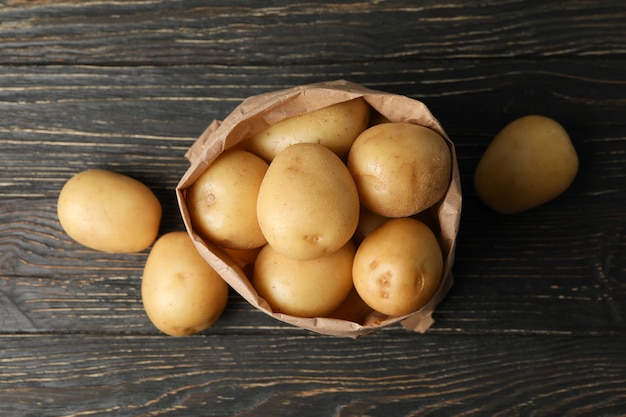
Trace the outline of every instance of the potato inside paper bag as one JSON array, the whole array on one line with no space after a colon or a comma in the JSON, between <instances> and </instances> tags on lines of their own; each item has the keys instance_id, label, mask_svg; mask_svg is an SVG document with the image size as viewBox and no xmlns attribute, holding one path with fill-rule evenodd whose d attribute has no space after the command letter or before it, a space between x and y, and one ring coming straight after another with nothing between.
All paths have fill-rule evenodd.
<instances>
[{"instance_id":1,"label":"potato inside paper bag","mask_svg":"<svg viewBox=\"0 0 626 417\"><path fill-rule=\"evenodd\" d=\"M386 326L400 322L407 329L423 333L434 323L432 315L436 307L449 290L453 282L451 271L454 259L456 241L460 220L462 200L458 167L454 145L436 119L422 102L403 96L374 90L343 80L333 81L300 86L250 97L237 106L223 121L213 121L185 154L191 164L176 188L177 199L185 226L199 252L230 286L254 307L281 321L322 334L355 338ZM444 258L442 279L437 290L427 303L417 311L403 316L390 316L375 312L370 313L363 323L325 317L300 317L274 312L269 305L256 291L240 265L217 245L203 238L194 229L186 202L186 191L223 151L231 148L253 135L286 118L309 112L361 97L370 105L373 114L379 115L391 122L406 122L430 128L444 138L450 149L451 159L451 177L449 186L443 198L431 208L438 226L435 230Z\"/></svg>"}]
</instances>

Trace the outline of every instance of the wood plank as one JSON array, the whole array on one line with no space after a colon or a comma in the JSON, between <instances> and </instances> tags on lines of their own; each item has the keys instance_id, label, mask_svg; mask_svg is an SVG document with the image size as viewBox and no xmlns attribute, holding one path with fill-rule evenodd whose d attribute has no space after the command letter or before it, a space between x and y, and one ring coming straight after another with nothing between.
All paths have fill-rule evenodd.
<instances>
[{"instance_id":1,"label":"wood plank","mask_svg":"<svg viewBox=\"0 0 626 417\"><path fill-rule=\"evenodd\" d=\"M626 152L623 116L626 112L626 64L622 61L548 60L539 65L531 60L486 61L482 60L386 62L328 66L325 73L316 75L317 65L286 68L256 66L229 68L219 66L135 67L54 66L0 67L0 165L6 168L0 172L1 331L6 332L118 332L155 333L142 311L138 286L146 254L116 256L94 253L72 242L61 230L55 215L56 195L72 173L91 167L106 167L134 176L154 188L164 207L163 232L182 228L172 191L188 165L183 153L212 119L225 117L245 96L324 79L347 78L371 87L424 100L456 142L464 194L464 210L455 267L455 286L437 312L434 332L502 333L605 334L623 333L626 325L625 206L624 156ZM472 170L490 139L505 123L528 112L540 112L558 119L569 129L581 158L581 172L572 187L559 199L537 210L513 217L496 216L481 205L472 189ZM245 332L257 327L274 331L299 332L262 315L233 294L229 310L214 332ZM404 330L395 327L385 332L404 334Z\"/></svg>"},{"instance_id":2,"label":"wood plank","mask_svg":"<svg viewBox=\"0 0 626 417\"><path fill-rule=\"evenodd\" d=\"M566 2L546 1L529 6L525 1L491 2L451 2L423 1L365 2L359 1L320 3L274 1L252 6L246 1L207 4L201 1L140 1L106 2L101 0L40 2L4 1L0 12L0 64L100 64L107 65L168 64L202 64L245 65L262 63L291 64L324 64L340 62L368 62L381 59L403 60L408 59L543 57L623 57L626 53L626 10L620 1Z\"/></svg>"},{"instance_id":3,"label":"wood plank","mask_svg":"<svg viewBox=\"0 0 626 417\"><path fill-rule=\"evenodd\" d=\"M356 341L327 337L260 334L177 338L124 336L56 335L0 335L0 414L26 417L69 416L151 416L155 415L252 416L280 415L285 416L377 416L488 415L525 416L529 415L618 416L626 408L626 365L622 359L625 336L605 337L600 344L595 338L504 335L467 338L463 335L370 335Z\"/></svg>"}]
</instances>

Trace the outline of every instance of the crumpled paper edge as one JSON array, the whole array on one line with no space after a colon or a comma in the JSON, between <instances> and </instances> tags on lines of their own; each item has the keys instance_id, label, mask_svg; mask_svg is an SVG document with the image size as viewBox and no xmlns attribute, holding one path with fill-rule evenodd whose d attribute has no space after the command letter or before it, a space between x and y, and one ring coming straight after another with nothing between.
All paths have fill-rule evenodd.
<instances>
[{"instance_id":1,"label":"crumpled paper edge","mask_svg":"<svg viewBox=\"0 0 626 417\"><path fill-rule=\"evenodd\" d=\"M423 333L434 324L433 313L453 284L452 267L454 260L462 206L462 197L457 157L454 145L438 121L423 102L404 96L371 89L345 80L337 80L294 87L249 97L243 101L222 121L214 120L184 155L192 163L180 180L176 188L177 200L185 227L199 252L230 286L253 306L278 320L321 334L355 338L399 322L406 329ZM204 240L194 232L185 201L185 191L224 150L230 148L251 135L285 118L319 109L337 103L353 99L361 96L374 109L393 122L409 122L430 128L443 136L450 148L452 160L452 172L450 185L444 198L434 207L440 227L439 239L445 259L443 277L438 289L426 305L416 312L402 316L386 316L379 313L372 313L363 325L345 320L326 318L303 318L273 312L265 300L259 297L239 265L217 246Z\"/></svg>"}]
</instances>

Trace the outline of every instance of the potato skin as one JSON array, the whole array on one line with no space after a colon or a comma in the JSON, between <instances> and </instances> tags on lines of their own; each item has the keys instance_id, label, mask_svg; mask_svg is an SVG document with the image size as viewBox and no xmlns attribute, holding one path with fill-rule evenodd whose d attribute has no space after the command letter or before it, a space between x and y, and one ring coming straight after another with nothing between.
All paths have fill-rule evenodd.
<instances>
[{"instance_id":1,"label":"potato skin","mask_svg":"<svg viewBox=\"0 0 626 417\"><path fill-rule=\"evenodd\" d=\"M345 165L336 154L320 144L300 143L289 147L276 156L270 165L260 187L257 205L257 215L260 227L269 244L283 255L299 260L309 260L329 254L339 249L352 237L358 224L360 205L356 186Z\"/></svg>"},{"instance_id":2,"label":"potato skin","mask_svg":"<svg viewBox=\"0 0 626 417\"><path fill-rule=\"evenodd\" d=\"M260 186L268 167L267 163L252 153L241 150L227 150L216 159L186 191L186 198L187 207L194 229L200 235L225 248L244 250L258 248L265 244L266 240L259 226L256 214L257 199Z\"/></svg>"},{"instance_id":3,"label":"potato skin","mask_svg":"<svg viewBox=\"0 0 626 417\"><path fill-rule=\"evenodd\" d=\"M412 218L393 218L374 230L363 240L356 253L353 266L353 279L355 288L363 300L376 311L392 316L409 314L423 307L436 291L442 278L443 266L443 255L435 235L425 224Z\"/></svg>"},{"instance_id":4,"label":"potato skin","mask_svg":"<svg viewBox=\"0 0 626 417\"><path fill-rule=\"evenodd\" d=\"M356 183L362 204L373 212L386 217L408 217L431 207L443 198L450 184L452 164L450 150L444 138L434 131L425 127L408 123L384 123L367 128L355 141L348 156L347 165Z\"/></svg>"},{"instance_id":5,"label":"potato skin","mask_svg":"<svg viewBox=\"0 0 626 417\"><path fill-rule=\"evenodd\" d=\"M306 261L300 261L284 256L267 244L260 252L255 263L252 284L262 298L266 300L274 312L278 312L301 317L318 317L327 315L340 306L352 288L352 267L355 251L355 246L351 241L330 255Z\"/></svg>"},{"instance_id":6,"label":"potato skin","mask_svg":"<svg viewBox=\"0 0 626 417\"><path fill-rule=\"evenodd\" d=\"M478 196L483 203L495 211L504 214L515 214L538 206L555 198L566 190L576 177L579 163L576 151L565 129L553 119L538 115L528 115L513 121L502 129L494 138L479 161L474 176L474 186Z\"/></svg>"},{"instance_id":7,"label":"potato skin","mask_svg":"<svg viewBox=\"0 0 626 417\"><path fill-rule=\"evenodd\" d=\"M328 148L341 157L346 157L352 144L356 138L368 126L370 111L369 106L362 97L339 103L300 115L290 117L270 126L241 143L241 147L261 157L268 162L272 161L275 156L287 147L296 143L318 143Z\"/></svg>"},{"instance_id":8,"label":"potato skin","mask_svg":"<svg viewBox=\"0 0 626 417\"><path fill-rule=\"evenodd\" d=\"M162 213L161 203L149 188L137 180L115 172L101 169L92 169L78 173L68 180L60 192L57 203L57 213L61 226L70 237L82 245L99 251L113 253L129 253L143 251L153 243L158 234Z\"/></svg>"},{"instance_id":9,"label":"potato skin","mask_svg":"<svg viewBox=\"0 0 626 417\"><path fill-rule=\"evenodd\" d=\"M147 258L144 268L141 286L142 302L147 315L153 324L165 334L173 336L184 336L200 332L208 328L216 322L223 312L227 304L229 290L225 281L217 274L197 251L188 234L182 231L168 233L160 237L155 243Z\"/></svg>"}]
</instances>

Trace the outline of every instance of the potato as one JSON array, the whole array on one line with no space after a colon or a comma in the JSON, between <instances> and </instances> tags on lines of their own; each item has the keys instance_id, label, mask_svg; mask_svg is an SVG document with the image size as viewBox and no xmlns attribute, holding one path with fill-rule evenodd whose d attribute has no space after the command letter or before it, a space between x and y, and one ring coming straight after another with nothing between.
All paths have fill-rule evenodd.
<instances>
[{"instance_id":1,"label":"potato","mask_svg":"<svg viewBox=\"0 0 626 417\"><path fill-rule=\"evenodd\" d=\"M241 150L227 150L216 159L187 190L185 198L191 222L194 228L200 235L225 248L238 249L251 249L263 246L266 240L259 226L256 214L259 189L268 167L267 163L252 153Z\"/></svg>"},{"instance_id":2,"label":"potato","mask_svg":"<svg viewBox=\"0 0 626 417\"><path fill-rule=\"evenodd\" d=\"M354 243L349 242L340 249L326 256L306 261L298 261L283 255L267 244L261 251L255 262L252 284L260 296L267 301L273 311L301 317L318 317L326 315L337 308L347 296L352 288L352 265L355 252Z\"/></svg>"},{"instance_id":3,"label":"potato","mask_svg":"<svg viewBox=\"0 0 626 417\"><path fill-rule=\"evenodd\" d=\"M221 247L230 257L234 261L241 267L254 263L256 257L262 248L263 247L259 247L250 249L235 249L227 248Z\"/></svg>"},{"instance_id":4,"label":"potato","mask_svg":"<svg viewBox=\"0 0 626 417\"><path fill-rule=\"evenodd\" d=\"M353 241L358 244L368 235L376 228L386 222L389 218L380 215L372 212L365 207L361 206L358 225L353 236Z\"/></svg>"},{"instance_id":5,"label":"potato","mask_svg":"<svg viewBox=\"0 0 626 417\"><path fill-rule=\"evenodd\" d=\"M84 246L100 251L112 253L129 253L142 251L150 246L158 235L162 213L161 204L152 191L139 181L121 174L101 169L92 169L78 173L68 180L60 192L57 203L57 213L61 226L70 237Z\"/></svg>"},{"instance_id":6,"label":"potato","mask_svg":"<svg viewBox=\"0 0 626 417\"><path fill-rule=\"evenodd\" d=\"M354 287L352 289L341 305L327 315L327 317L350 321L361 324L363 325L368 315L374 311L371 307L364 302Z\"/></svg>"},{"instance_id":7,"label":"potato","mask_svg":"<svg viewBox=\"0 0 626 417\"><path fill-rule=\"evenodd\" d=\"M355 138L368 126L370 109L368 104L361 97L348 101L339 103L307 113L290 117L279 122L275 123L241 143L242 148L252 152L269 162L280 152L295 143L317 143L327 147L341 157L346 157Z\"/></svg>"},{"instance_id":8,"label":"potato","mask_svg":"<svg viewBox=\"0 0 626 417\"><path fill-rule=\"evenodd\" d=\"M362 204L373 212L385 217L408 217L429 208L443 198L450 184L452 163L450 150L443 137L434 131L425 127L408 123L385 123L368 128L355 140L349 154L347 164L357 186Z\"/></svg>"},{"instance_id":9,"label":"potato","mask_svg":"<svg viewBox=\"0 0 626 417\"><path fill-rule=\"evenodd\" d=\"M156 241L145 263L141 285L141 294L144 308L153 325L168 336L184 336L200 332L212 326L222 314L227 304L228 296L228 285L210 266L198 252L188 234L182 231L166 233Z\"/></svg>"},{"instance_id":10,"label":"potato","mask_svg":"<svg viewBox=\"0 0 626 417\"><path fill-rule=\"evenodd\" d=\"M377 228L366 237L358 248L354 259L353 270L354 285L361 298L371 307L378 312L392 316L409 314L423 307L436 291L442 278L443 266L443 256L436 237L425 224L412 218L393 218Z\"/></svg>"},{"instance_id":11,"label":"potato","mask_svg":"<svg viewBox=\"0 0 626 417\"><path fill-rule=\"evenodd\" d=\"M494 211L504 214L513 214L533 208L556 198L570 186L577 174L579 162L576 151L565 129L553 119L538 115L528 115L512 122L506 126L495 136L478 163L474 177L474 186L480 200Z\"/></svg>"},{"instance_id":12,"label":"potato","mask_svg":"<svg viewBox=\"0 0 626 417\"><path fill-rule=\"evenodd\" d=\"M358 224L360 205L356 186L345 165L336 154L320 144L300 143L289 147L277 155L270 165L260 187L257 205L257 215L260 227L269 244L276 250L286 256L299 260L309 260L329 254L341 248L352 236Z\"/></svg>"}]
</instances>

